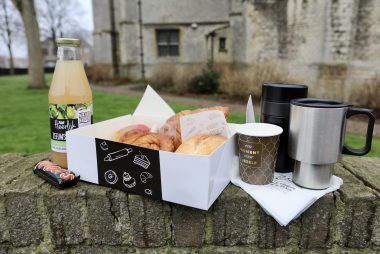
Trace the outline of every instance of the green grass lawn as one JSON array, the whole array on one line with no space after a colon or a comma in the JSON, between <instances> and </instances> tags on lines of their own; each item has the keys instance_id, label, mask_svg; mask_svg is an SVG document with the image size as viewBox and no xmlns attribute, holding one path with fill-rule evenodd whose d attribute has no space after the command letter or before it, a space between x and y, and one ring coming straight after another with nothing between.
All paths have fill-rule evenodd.
<instances>
[{"instance_id":1,"label":"green grass lawn","mask_svg":"<svg viewBox=\"0 0 380 254\"><path fill-rule=\"evenodd\" d=\"M50 150L50 137L48 106L48 90L26 90L27 76L15 76L7 77L0 77L0 153L16 152L25 153L30 153L41 152ZM140 99L135 97L97 92L94 92L94 121L97 122L127 114L132 113L137 105ZM346 139L347 143L357 148L361 147L364 142L364 138L360 136L352 134L347 134ZM380 139L373 139L372 151L367 156L373 156L380 157ZM244 123L245 115L232 112L229 118L229 122L240 123ZM176 103L170 103L174 110L178 111L190 108L195 108L197 105L189 106ZM46 75L49 84L52 76Z\"/></svg>"}]
</instances>

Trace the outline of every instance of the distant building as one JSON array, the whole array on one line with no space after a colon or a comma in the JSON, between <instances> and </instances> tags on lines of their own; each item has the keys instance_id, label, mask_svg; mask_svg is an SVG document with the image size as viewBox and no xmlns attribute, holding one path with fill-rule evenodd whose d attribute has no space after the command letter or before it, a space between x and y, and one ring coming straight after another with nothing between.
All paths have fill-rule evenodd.
<instances>
[{"instance_id":1,"label":"distant building","mask_svg":"<svg viewBox=\"0 0 380 254\"><path fill-rule=\"evenodd\" d=\"M9 68L10 66L9 61L9 57L5 56L0 56L0 68Z\"/></svg>"},{"instance_id":2,"label":"distant building","mask_svg":"<svg viewBox=\"0 0 380 254\"><path fill-rule=\"evenodd\" d=\"M42 52L45 67L54 67L57 59L56 52L55 44L51 39L47 39L41 42ZM86 40L81 40L81 55L82 61L86 67L86 65L91 65L93 60L93 53L92 46L85 41Z\"/></svg>"},{"instance_id":3,"label":"distant building","mask_svg":"<svg viewBox=\"0 0 380 254\"><path fill-rule=\"evenodd\" d=\"M380 56L380 4L374 0L307 1L302 0L152 0L93 0L94 26L94 59L96 63L119 69L121 75L125 75L136 79L141 78L144 69L148 78L154 67L169 63L185 65L203 64L208 61L248 65L268 59L283 64L293 77L303 80L313 89L324 83L323 89L329 89L329 83L343 93L349 90L351 85L372 76L379 71Z\"/></svg>"},{"instance_id":4,"label":"distant building","mask_svg":"<svg viewBox=\"0 0 380 254\"><path fill-rule=\"evenodd\" d=\"M41 42L41 46L44 64L45 67L54 67L57 59L55 50L55 46L53 41L49 39L47 39Z\"/></svg>"},{"instance_id":5,"label":"distant building","mask_svg":"<svg viewBox=\"0 0 380 254\"><path fill-rule=\"evenodd\" d=\"M28 59L26 58L20 58L14 57L13 59L14 63L14 67L17 68L27 68L28 66ZM9 57L7 56L0 56L0 68L8 69L10 68L10 64Z\"/></svg>"}]
</instances>

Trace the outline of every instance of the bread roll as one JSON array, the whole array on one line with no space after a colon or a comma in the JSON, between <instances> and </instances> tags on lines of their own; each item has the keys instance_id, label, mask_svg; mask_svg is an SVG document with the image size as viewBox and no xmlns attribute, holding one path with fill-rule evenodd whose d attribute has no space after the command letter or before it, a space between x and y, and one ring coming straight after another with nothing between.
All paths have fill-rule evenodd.
<instances>
[{"instance_id":1,"label":"bread roll","mask_svg":"<svg viewBox=\"0 0 380 254\"><path fill-rule=\"evenodd\" d=\"M187 140L179 146L177 150L176 149L176 153L190 154L197 155L208 155L210 154L223 143L226 139L227 138L223 136L209 135L196 135Z\"/></svg>"}]
</instances>

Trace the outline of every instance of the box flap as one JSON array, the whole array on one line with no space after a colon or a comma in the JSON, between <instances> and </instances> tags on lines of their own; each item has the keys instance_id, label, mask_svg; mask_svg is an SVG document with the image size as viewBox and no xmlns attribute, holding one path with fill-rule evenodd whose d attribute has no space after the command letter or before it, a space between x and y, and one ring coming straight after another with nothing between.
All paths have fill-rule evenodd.
<instances>
[{"instance_id":1,"label":"box flap","mask_svg":"<svg viewBox=\"0 0 380 254\"><path fill-rule=\"evenodd\" d=\"M209 156L199 156L184 154L179 154L162 151L159 151L160 155L160 162L162 194L162 199L168 201L201 209L207 210L208 202L209 176L210 160Z\"/></svg>"},{"instance_id":2,"label":"box flap","mask_svg":"<svg viewBox=\"0 0 380 254\"><path fill-rule=\"evenodd\" d=\"M168 119L170 117L175 114L175 113L171 107L156 93L152 87L148 85L140 102L135 110L133 114L134 116L137 115L149 116L160 117L164 119Z\"/></svg>"},{"instance_id":3,"label":"box flap","mask_svg":"<svg viewBox=\"0 0 380 254\"><path fill-rule=\"evenodd\" d=\"M211 163L210 180L208 202L208 207L210 207L227 185L230 181L230 174L233 166L233 161L236 156L236 145L235 138L236 137L232 136L220 147L213 153L211 155ZM230 130L233 134L235 132L230 124L229 123Z\"/></svg>"},{"instance_id":4,"label":"box flap","mask_svg":"<svg viewBox=\"0 0 380 254\"><path fill-rule=\"evenodd\" d=\"M217 148L210 156L210 169L209 176L210 182L209 180L208 199L208 204L214 195L215 196L216 195L212 192L215 192L214 186L215 182L216 181L218 176L217 176L220 169L220 164L222 160L223 151L224 151L226 144L225 142L224 144Z\"/></svg>"},{"instance_id":5,"label":"box flap","mask_svg":"<svg viewBox=\"0 0 380 254\"><path fill-rule=\"evenodd\" d=\"M96 155L95 138L71 131L67 133L66 139L67 143L67 152L68 168L74 172L80 175L80 179L89 182L93 183L98 184L97 162Z\"/></svg>"}]
</instances>

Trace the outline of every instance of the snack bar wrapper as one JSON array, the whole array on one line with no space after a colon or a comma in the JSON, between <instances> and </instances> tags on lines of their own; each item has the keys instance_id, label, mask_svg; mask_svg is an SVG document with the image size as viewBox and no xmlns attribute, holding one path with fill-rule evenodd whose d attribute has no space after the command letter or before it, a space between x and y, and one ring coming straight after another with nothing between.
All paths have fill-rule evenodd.
<instances>
[{"instance_id":1,"label":"snack bar wrapper","mask_svg":"<svg viewBox=\"0 0 380 254\"><path fill-rule=\"evenodd\" d=\"M38 175L45 180L56 187L61 189L72 186L78 183L79 179L79 176L76 176L72 171L65 169L50 161L46 160L45 161L41 161L36 164L33 168L33 172Z\"/></svg>"}]
</instances>

